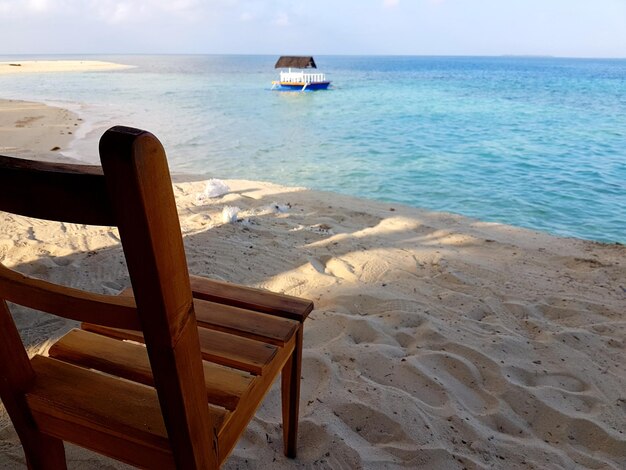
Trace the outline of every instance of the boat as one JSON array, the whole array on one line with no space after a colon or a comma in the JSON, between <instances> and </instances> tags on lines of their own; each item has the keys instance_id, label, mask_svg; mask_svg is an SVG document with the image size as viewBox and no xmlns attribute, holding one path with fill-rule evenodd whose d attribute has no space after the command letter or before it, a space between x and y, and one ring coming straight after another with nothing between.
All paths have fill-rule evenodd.
<instances>
[{"instance_id":1,"label":"boat","mask_svg":"<svg viewBox=\"0 0 626 470\"><path fill-rule=\"evenodd\" d=\"M312 56L281 56L277 61L275 65L275 69L288 69L286 70L281 70L279 80L272 82L272 89L286 91L309 91L327 89L331 82L327 80L324 73L312 72L307 69L318 69Z\"/></svg>"}]
</instances>

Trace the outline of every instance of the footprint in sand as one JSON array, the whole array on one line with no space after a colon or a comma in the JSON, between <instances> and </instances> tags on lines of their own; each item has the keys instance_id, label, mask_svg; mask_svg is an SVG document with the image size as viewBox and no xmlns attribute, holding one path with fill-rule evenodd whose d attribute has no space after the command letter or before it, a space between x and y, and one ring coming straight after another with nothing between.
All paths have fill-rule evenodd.
<instances>
[{"instance_id":1,"label":"footprint in sand","mask_svg":"<svg viewBox=\"0 0 626 470\"><path fill-rule=\"evenodd\" d=\"M462 407L477 415L492 413L499 405L499 401L486 390L483 385L484 380L476 366L463 357L449 353L441 353L437 352L411 358L409 360L421 373L438 383L445 389L451 400L455 400Z\"/></svg>"},{"instance_id":2,"label":"footprint in sand","mask_svg":"<svg viewBox=\"0 0 626 470\"><path fill-rule=\"evenodd\" d=\"M572 409L565 398L554 394L558 390L553 388L536 388L510 387L501 395L501 399L520 417L528 424L528 431L537 438L548 443L559 443L568 442L577 449L592 454L597 451L601 451L604 456L609 456L613 459L625 461L626 457L626 440L619 432L597 419L594 413L584 415L582 410ZM582 400L590 398L584 395L577 395Z\"/></svg>"},{"instance_id":3,"label":"footprint in sand","mask_svg":"<svg viewBox=\"0 0 626 470\"><path fill-rule=\"evenodd\" d=\"M23 128L36 121L45 117L43 116L30 116L19 120L14 123L14 127L19 128Z\"/></svg>"},{"instance_id":4,"label":"footprint in sand","mask_svg":"<svg viewBox=\"0 0 626 470\"><path fill-rule=\"evenodd\" d=\"M355 344L388 344L393 342L387 334L380 329L376 328L377 324L362 318L346 318L346 331L349 337L353 340Z\"/></svg>"},{"instance_id":5,"label":"footprint in sand","mask_svg":"<svg viewBox=\"0 0 626 470\"><path fill-rule=\"evenodd\" d=\"M435 345L440 345L445 343L449 340L445 335L441 333L440 329L436 327L435 323L424 317L424 321L419 326L400 329L394 336L399 345L406 349L408 353L412 353L424 347L432 347Z\"/></svg>"},{"instance_id":6,"label":"footprint in sand","mask_svg":"<svg viewBox=\"0 0 626 470\"><path fill-rule=\"evenodd\" d=\"M365 262L362 267L360 273L359 278L361 282L369 283L382 282L382 281L392 268L391 264L383 260L375 259L377 260L369 260Z\"/></svg>"},{"instance_id":7,"label":"footprint in sand","mask_svg":"<svg viewBox=\"0 0 626 470\"><path fill-rule=\"evenodd\" d=\"M354 268L351 264L340 258L336 258L328 255L315 258L309 258L308 261L315 270L321 274L332 276L339 279L356 280L356 277L354 273Z\"/></svg>"},{"instance_id":8,"label":"footprint in sand","mask_svg":"<svg viewBox=\"0 0 626 470\"><path fill-rule=\"evenodd\" d=\"M600 400L592 393L591 386L571 374L548 373L536 371L532 372L518 367L510 367L505 370L506 378L512 383L526 390L547 406L569 415L586 414L593 414L600 404Z\"/></svg>"},{"instance_id":9,"label":"footprint in sand","mask_svg":"<svg viewBox=\"0 0 626 470\"><path fill-rule=\"evenodd\" d=\"M574 376L569 374L542 373L538 373L534 371L530 371L517 367L508 367L505 371L510 382L527 387L551 387L563 390L569 392L583 392L589 388L588 384Z\"/></svg>"},{"instance_id":10,"label":"footprint in sand","mask_svg":"<svg viewBox=\"0 0 626 470\"><path fill-rule=\"evenodd\" d=\"M448 404L449 400L448 394L441 384L436 382L430 377L421 371L408 359L403 362L399 361L390 362L393 366L385 368L377 367L380 361L373 359L370 361L366 360L359 366L364 376L373 381L387 387L392 387L397 389L398 393L407 394L413 399L423 403L429 407L438 408L443 408Z\"/></svg>"},{"instance_id":11,"label":"footprint in sand","mask_svg":"<svg viewBox=\"0 0 626 470\"><path fill-rule=\"evenodd\" d=\"M404 430L400 420L395 420L383 413L363 403L342 403L333 410L335 414L351 431L356 433L371 444L381 444L391 442L410 442L410 439Z\"/></svg>"}]
</instances>

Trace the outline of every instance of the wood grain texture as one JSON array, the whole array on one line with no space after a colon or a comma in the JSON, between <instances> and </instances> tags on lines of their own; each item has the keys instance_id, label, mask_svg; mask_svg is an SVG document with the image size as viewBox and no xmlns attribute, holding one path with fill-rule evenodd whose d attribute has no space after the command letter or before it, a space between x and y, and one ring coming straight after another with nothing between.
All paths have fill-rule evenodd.
<instances>
[{"instance_id":1,"label":"wood grain texture","mask_svg":"<svg viewBox=\"0 0 626 470\"><path fill-rule=\"evenodd\" d=\"M105 186L105 180L100 166L76 165L26 160L0 155L0 210L35 218L81 224L112 226L116 224Z\"/></svg>"},{"instance_id":2,"label":"wood grain texture","mask_svg":"<svg viewBox=\"0 0 626 470\"><path fill-rule=\"evenodd\" d=\"M147 385L153 385L153 377L146 349L143 345L118 340L82 330L75 329L68 333L50 348L49 353L50 357L84 367L93 369ZM251 385L254 378L250 374L208 362L203 361L205 384L208 403L231 410L235 409L241 397Z\"/></svg>"},{"instance_id":3,"label":"wood grain texture","mask_svg":"<svg viewBox=\"0 0 626 470\"><path fill-rule=\"evenodd\" d=\"M35 356L31 362L37 377L35 384L27 394L26 398L38 427L44 432L101 452L111 457L140 466L152 461L154 455L173 468L170 445L156 393L152 388L104 375L49 358Z\"/></svg>"},{"instance_id":4,"label":"wood grain texture","mask_svg":"<svg viewBox=\"0 0 626 470\"><path fill-rule=\"evenodd\" d=\"M258 377L253 385L241 399L238 407L229 417L228 425L222 428L219 435L220 449L220 461L223 462L230 453L236 444L239 437L243 432L267 393L271 388L276 378L292 355L296 340L295 336L282 348L280 348L276 356L266 371L265 375Z\"/></svg>"},{"instance_id":5,"label":"wood grain texture","mask_svg":"<svg viewBox=\"0 0 626 470\"><path fill-rule=\"evenodd\" d=\"M313 303L308 300L283 294L279 294L268 291L229 283L191 275L190 279L193 296L197 298L270 314L303 322L313 309Z\"/></svg>"},{"instance_id":6,"label":"wood grain texture","mask_svg":"<svg viewBox=\"0 0 626 470\"><path fill-rule=\"evenodd\" d=\"M241 337L203 328L199 328L200 351L204 360L241 370L256 375L264 375L267 368L279 349L275 346ZM92 324L82 323L81 328L85 330L118 339L125 339L144 343L145 339L142 333L136 331L110 328Z\"/></svg>"},{"instance_id":7,"label":"wood grain texture","mask_svg":"<svg viewBox=\"0 0 626 470\"><path fill-rule=\"evenodd\" d=\"M198 298L194 298L193 302L196 319L199 325L206 328L224 332L276 345L282 347L296 331L300 323L296 321L267 314L263 312L236 307L222 303L209 301ZM120 292L119 297L134 297L132 288L127 288Z\"/></svg>"},{"instance_id":8,"label":"wood grain texture","mask_svg":"<svg viewBox=\"0 0 626 470\"><path fill-rule=\"evenodd\" d=\"M301 323L296 321L269 315L245 309L199 299L194 299L196 318L200 326L276 345L283 346L293 335Z\"/></svg>"},{"instance_id":9,"label":"wood grain texture","mask_svg":"<svg viewBox=\"0 0 626 470\"><path fill-rule=\"evenodd\" d=\"M96 323L112 327L140 330L141 327L135 304L134 299L126 297L101 295L55 284L27 276L7 268L0 264L0 298L31 308L78 321Z\"/></svg>"},{"instance_id":10,"label":"wood grain texture","mask_svg":"<svg viewBox=\"0 0 626 470\"><path fill-rule=\"evenodd\" d=\"M177 465L181 468L197 469L217 467L218 447L216 440L216 422L206 407L206 395L200 347L182 238L167 161L161 143L149 132L119 126L108 130L100 140L100 155L109 195L118 226L127 263L160 403Z\"/></svg>"},{"instance_id":11,"label":"wood grain texture","mask_svg":"<svg viewBox=\"0 0 626 470\"><path fill-rule=\"evenodd\" d=\"M31 468L44 469L62 469L66 467L64 448L62 441L53 437L44 435L36 426L30 417L30 411L24 395L35 384L35 372L32 367L5 301L0 299L0 333L2 337L0 344L0 397L9 415L22 444L28 464Z\"/></svg>"}]
</instances>

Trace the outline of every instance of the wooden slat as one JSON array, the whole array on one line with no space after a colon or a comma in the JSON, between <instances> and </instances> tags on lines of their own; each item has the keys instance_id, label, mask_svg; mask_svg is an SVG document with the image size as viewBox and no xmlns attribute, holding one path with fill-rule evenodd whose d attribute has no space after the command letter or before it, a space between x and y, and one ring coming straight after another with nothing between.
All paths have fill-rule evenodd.
<instances>
[{"instance_id":1,"label":"wooden slat","mask_svg":"<svg viewBox=\"0 0 626 470\"><path fill-rule=\"evenodd\" d=\"M46 434L88 449L139 468L176 469L171 453L166 450L144 445L142 442L136 442L87 425L74 423L68 424L64 415L60 416L33 412L36 423ZM50 466L49 470L65 469L65 466Z\"/></svg>"},{"instance_id":2,"label":"wooden slat","mask_svg":"<svg viewBox=\"0 0 626 470\"><path fill-rule=\"evenodd\" d=\"M273 345L203 328L198 328L202 355L204 359L213 362L249 372L256 375L263 375L267 367L271 362L277 352L278 348Z\"/></svg>"},{"instance_id":3,"label":"wooden slat","mask_svg":"<svg viewBox=\"0 0 626 470\"><path fill-rule=\"evenodd\" d=\"M8 301L70 319L84 322L95 323L111 327L130 329L141 329L134 299L126 297L101 295L55 284L27 276L7 268L0 263L0 297Z\"/></svg>"},{"instance_id":4,"label":"wooden slat","mask_svg":"<svg viewBox=\"0 0 626 470\"><path fill-rule=\"evenodd\" d=\"M296 321L269 315L223 304L198 299L194 299L194 307L198 324L203 327L237 335L260 341L282 346L294 335L300 323Z\"/></svg>"},{"instance_id":5,"label":"wooden slat","mask_svg":"<svg viewBox=\"0 0 626 470\"><path fill-rule=\"evenodd\" d=\"M276 346L241 337L203 328L198 328L202 356L205 360L251 373L255 375L263 375L276 353L278 348ZM82 323L82 329L118 339L125 339L144 343L144 338L142 332L120 329L103 327L98 325Z\"/></svg>"},{"instance_id":6,"label":"wooden slat","mask_svg":"<svg viewBox=\"0 0 626 470\"><path fill-rule=\"evenodd\" d=\"M299 321L304 321L313 308L313 303L308 300L264 290L214 280L192 275L190 279L193 296L197 298L230 305L260 312L268 313L277 316Z\"/></svg>"},{"instance_id":7,"label":"wooden slat","mask_svg":"<svg viewBox=\"0 0 626 470\"><path fill-rule=\"evenodd\" d=\"M223 462L228 456L236 444L239 437L248 424L279 374L292 355L297 339L294 335L284 348L280 348L275 358L267 369L266 373L263 377L258 377L253 386L249 388L244 396L242 396L239 406L229 417L228 425L222 427L219 434L220 450L220 461Z\"/></svg>"},{"instance_id":8,"label":"wooden slat","mask_svg":"<svg viewBox=\"0 0 626 470\"><path fill-rule=\"evenodd\" d=\"M63 361L104 372L147 385L153 386L153 378L147 353L145 347L139 344L126 342L82 330L73 329L50 348L49 356ZM203 364L207 399L209 403L232 410L237 406L240 398L250 386L254 378L247 373L204 361Z\"/></svg>"},{"instance_id":9,"label":"wooden slat","mask_svg":"<svg viewBox=\"0 0 626 470\"><path fill-rule=\"evenodd\" d=\"M147 468L174 468L174 463L156 392L153 388L105 375L42 356L35 356L31 362L37 378L35 383L25 396L38 428L45 433L134 465ZM231 414L219 408L206 405L219 430Z\"/></svg>"},{"instance_id":10,"label":"wooden slat","mask_svg":"<svg viewBox=\"0 0 626 470\"><path fill-rule=\"evenodd\" d=\"M105 187L105 180L100 166L76 165L26 160L0 155L0 210L36 218L82 224L112 226L116 223Z\"/></svg>"},{"instance_id":11,"label":"wooden slat","mask_svg":"<svg viewBox=\"0 0 626 470\"><path fill-rule=\"evenodd\" d=\"M194 307L198 324L203 327L277 345L282 347L296 331L299 325L297 321L279 317L256 311L236 307L222 303L194 298ZM131 287L120 292L119 296L126 297L134 295Z\"/></svg>"},{"instance_id":12,"label":"wooden slat","mask_svg":"<svg viewBox=\"0 0 626 470\"><path fill-rule=\"evenodd\" d=\"M163 420L156 392L153 388L87 370L50 358L35 356L31 362L36 374L36 382L26 395L26 399L38 428L43 432L94 450L134 465L153 467L173 467L169 441ZM217 409L210 409L218 422L224 421L225 413Z\"/></svg>"}]
</instances>

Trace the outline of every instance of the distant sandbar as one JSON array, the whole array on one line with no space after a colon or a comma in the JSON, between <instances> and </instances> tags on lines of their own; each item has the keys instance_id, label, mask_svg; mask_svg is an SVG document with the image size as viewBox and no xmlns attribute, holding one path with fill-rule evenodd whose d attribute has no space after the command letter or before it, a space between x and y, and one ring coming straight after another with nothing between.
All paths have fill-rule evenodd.
<instances>
[{"instance_id":1,"label":"distant sandbar","mask_svg":"<svg viewBox=\"0 0 626 470\"><path fill-rule=\"evenodd\" d=\"M38 73L55 72L72 72L95 71L108 71L132 68L135 66L102 61L84 60L55 60L27 61L13 60L15 61L0 62L0 74Z\"/></svg>"}]
</instances>

